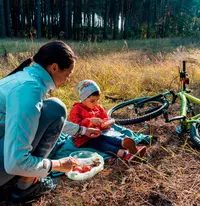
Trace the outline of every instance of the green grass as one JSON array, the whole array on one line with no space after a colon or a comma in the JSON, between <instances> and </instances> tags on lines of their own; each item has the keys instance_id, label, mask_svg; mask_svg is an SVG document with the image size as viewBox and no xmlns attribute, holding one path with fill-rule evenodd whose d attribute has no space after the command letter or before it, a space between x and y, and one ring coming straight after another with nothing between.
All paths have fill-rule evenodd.
<instances>
[{"instance_id":1,"label":"green grass","mask_svg":"<svg viewBox=\"0 0 200 206\"><path fill-rule=\"evenodd\" d=\"M167 53L172 52L179 46L183 46L187 48L198 48L200 45L200 40L197 38L191 38L178 38L156 39L148 39L144 40L136 39L124 41L125 40L120 40L114 41L116 40L97 42L79 41L66 41L73 49L79 56L99 55L107 54L114 51L117 52L133 50L149 52L155 54L159 52L163 53ZM12 52L16 53L21 52L29 52L33 53L38 50L40 46L48 41L47 39L36 40L22 39L0 39L0 56L5 54L5 52Z\"/></svg>"}]
</instances>

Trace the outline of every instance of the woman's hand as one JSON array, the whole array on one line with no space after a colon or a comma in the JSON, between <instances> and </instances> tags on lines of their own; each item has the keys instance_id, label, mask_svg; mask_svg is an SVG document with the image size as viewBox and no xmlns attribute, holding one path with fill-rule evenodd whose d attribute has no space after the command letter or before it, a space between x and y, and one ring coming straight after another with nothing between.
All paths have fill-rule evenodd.
<instances>
[{"instance_id":1,"label":"woman's hand","mask_svg":"<svg viewBox=\"0 0 200 206\"><path fill-rule=\"evenodd\" d=\"M101 125L101 123L104 121L100 118L98 118L92 117L94 118L90 118L90 123L96 125L96 126Z\"/></svg>"},{"instance_id":2,"label":"woman's hand","mask_svg":"<svg viewBox=\"0 0 200 206\"><path fill-rule=\"evenodd\" d=\"M86 131L85 135L91 138L95 138L101 135L101 131L99 129L91 128L87 128Z\"/></svg>"},{"instance_id":3,"label":"woman's hand","mask_svg":"<svg viewBox=\"0 0 200 206\"><path fill-rule=\"evenodd\" d=\"M71 157L64 157L66 158L62 158L57 160L52 160L52 170L54 170L62 172L68 172L75 166L79 165L78 161L75 159Z\"/></svg>"}]
</instances>

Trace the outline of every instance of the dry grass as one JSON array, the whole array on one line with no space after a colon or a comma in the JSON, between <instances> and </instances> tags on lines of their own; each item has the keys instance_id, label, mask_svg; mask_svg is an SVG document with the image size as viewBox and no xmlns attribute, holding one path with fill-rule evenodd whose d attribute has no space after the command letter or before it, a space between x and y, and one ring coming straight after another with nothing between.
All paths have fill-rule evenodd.
<instances>
[{"instance_id":1,"label":"dry grass","mask_svg":"<svg viewBox=\"0 0 200 206\"><path fill-rule=\"evenodd\" d=\"M46 194L38 200L31 204L34 206L68 206L101 206L116 206L120 205L129 206L190 206L200 206L200 152L194 149L191 145L188 133L184 137L180 137L175 133L176 123L166 124L161 117L157 119L140 125L132 125L128 127L134 130L157 136L157 143L150 148L148 157L142 162L134 162L128 165L123 161L119 159L113 159L106 162L104 170L93 178L89 180L81 182L72 181L63 176L56 191ZM154 53L133 50L117 52L111 52L105 55L101 54L89 56L82 56L77 63L76 68L70 84L64 86L52 94L62 99L66 104L69 109L73 102L78 100L78 96L76 88L79 81L87 78L95 80L100 86L102 90L102 103L106 108L110 108L115 103L104 97L107 96L125 99L135 97L150 95L167 90L171 85L171 89L179 90L179 80L174 78L178 75L178 70L181 60L191 58L200 59L200 50L196 49L187 49L179 45L173 52L167 53L160 52ZM2 59L0 67L2 77L6 74L24 58L30 56L30 53L21 53L17 55L9 54L6 60ZM200 74L197 63L190 66L191 87L196 95L200 96L199 84ZM178 111L176 107L173 110Z\"/></svg>"},{"instance_id":2,"label":"dry grass","mask_svg":"<svg viewBox=\"0 0 200 206\"><path fill-rule=\"evenodd\" d=\"M191 143L187 138L190 136L178 137L175 131L176 124L173 123L167 124L160 118L151 121L146 125L142 124L129 127L138 132L142 127L144 133L150 133L157 136L157 142L149 148L148 155L143 162L133 162L129 164L120 159L111 159L106 162L104 170L99 174L90 180L78 182L69 180L65 177L63 177L56 191L50 194L47 194L34 203L33 206L37 206L41 205L46 206L52 205L87 206L91 205L104 206L109 206L113 205L118 206L123 205L127 206L131 205L142 206L200 206L200 167L199 163L200 159L200 152L191 147Z\"/></svg>"}]
</instances>

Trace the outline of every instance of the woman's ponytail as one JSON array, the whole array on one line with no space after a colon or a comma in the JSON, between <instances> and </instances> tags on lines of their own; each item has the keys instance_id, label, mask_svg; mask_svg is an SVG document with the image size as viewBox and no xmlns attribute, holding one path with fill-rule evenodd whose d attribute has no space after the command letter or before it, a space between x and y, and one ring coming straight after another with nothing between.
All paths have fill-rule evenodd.
<instances>
[{"instance_id":1,"label":"woman's ponytail","mask_svg":"<svg viewBox=\"0 0 200 206\"><path fill-rule=\"evenodd\" d=\"M21 70L25 69L23 68L28 66L32 63L33 59L32 57L31 57L27 59L23 62L15 69L10 73L6 76L9 76L19 71L23 71Z\"/></svg>"},{"instance_id":2,"label":"woman's ponytail","mask_svg":"<svg viewBox=\"0 0 200 206\"><path fill-rule=\"evenodd\" d=\"M48 65L52 65L53 63L57 63L60 70L64 70L70 68L71 65L76 61L77 57L68 45L62 41L54 41L47 43L41 47L37 53L32 57L27 59L13 71L6 76L8 76L13 74L19 71L22 71L24 67L29 66L33 61L38 64L45 69L46 69Z\"/></svg>"}]
</instances>

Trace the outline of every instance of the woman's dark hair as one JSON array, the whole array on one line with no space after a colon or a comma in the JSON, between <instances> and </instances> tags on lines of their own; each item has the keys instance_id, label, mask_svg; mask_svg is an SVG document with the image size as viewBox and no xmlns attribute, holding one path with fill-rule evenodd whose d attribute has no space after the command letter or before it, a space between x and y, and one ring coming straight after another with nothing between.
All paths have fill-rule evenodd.
<instances>
[{"instance_id":1,"label":"woman's dark hair","mask_svg":"<svg viewBox=\"0 0 200 206\"><path fill-rule=\"evenodd\" d=\"M23 63L18 66L17 68L7 75L8 76L15 73L19 71L22 71L24 67L29 66L31 63L33 61L37 63L41 66L46 69L47 66L53 64L53 63L57 63L60 69L63 70L70 67L76 60L77 58L73 51L71 49L67 44L62 41L52 41L42 46L36 54L31 58L26 59Z\"/></svg>"}]
</instances>

